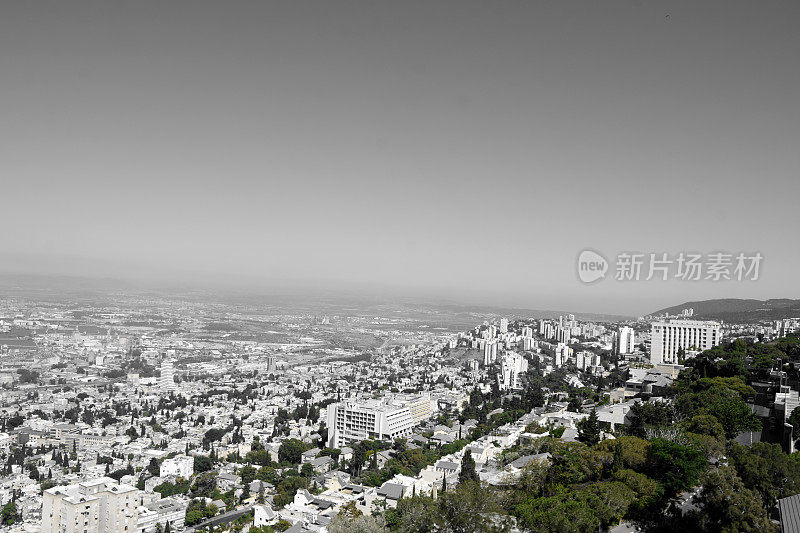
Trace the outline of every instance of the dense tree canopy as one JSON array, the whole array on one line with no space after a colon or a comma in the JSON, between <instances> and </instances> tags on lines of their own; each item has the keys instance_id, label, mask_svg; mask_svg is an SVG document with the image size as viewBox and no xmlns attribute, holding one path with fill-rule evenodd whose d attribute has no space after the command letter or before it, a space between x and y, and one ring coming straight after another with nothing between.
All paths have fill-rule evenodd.
<instances>
[{"instance_id":1,"label":"dense tree canopy","mask_svg":"<svg viewBox=\"0 0 800 533\"><path fill-rule=\"evenodd\" d=\"M278 458L281 463L285 461L292 464L300 464L302 460L302 454L309 448L307 444L297 439L286 439L281 444L278 451Z\"/></svg>"}]
</instances>

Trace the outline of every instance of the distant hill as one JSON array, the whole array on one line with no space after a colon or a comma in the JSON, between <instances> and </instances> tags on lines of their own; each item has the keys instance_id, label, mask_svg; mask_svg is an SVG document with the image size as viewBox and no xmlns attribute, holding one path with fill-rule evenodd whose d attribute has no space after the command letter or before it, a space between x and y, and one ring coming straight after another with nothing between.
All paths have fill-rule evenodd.
<instances>
[{"instance_id":1,"label":"distant hill","mask_svg":"<svg viewBox=\"0 0 800 533\"><path fill-rule=\"evenodd\" d=\"M755 322L765 320L776 320L786 318L800 317L800 300L794 299L772 299L768 300L742 299L715 299L700 301L690 302L656 311L651 315L661 315L665 314L676 315L686 308L692 308L694 312L693 319L721 320L730 323Z\"/></svg>"}]
</instances>

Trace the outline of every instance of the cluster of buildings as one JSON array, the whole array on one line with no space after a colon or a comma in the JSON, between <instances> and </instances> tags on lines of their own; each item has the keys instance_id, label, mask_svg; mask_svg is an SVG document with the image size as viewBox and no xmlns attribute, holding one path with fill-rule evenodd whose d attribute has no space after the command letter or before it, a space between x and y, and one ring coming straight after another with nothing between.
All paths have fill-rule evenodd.
<instances>
[{"instance_id":1,"label":"cluster of buildings","mask_svg":"<svg viewBox=\"0 0 800 533\"><path fill-rule=\"evenodd\" d=\"M156 307L150 302L134 313L114 308L76 313L57 309L0 313L5 342L0 369L0 456L8 463L0 478L0 505L14 500L19 511L18 531L73 533L153 533L169 524L172 531L183 531L190 497L186 490L169 495L162 488L191 484L203 474L194 468L198 456L214 458L215 483L221 492L234 494L233 504L207 498L219 511L214 523L224 525L250 509L256 526L289 520L293 531L325 533L327 523L342 506L352 502L364 513L372 512L376 502L391 507L408 494L432 494L456 483L462 457L469 449L482 481L501 485L532 461L547 460L546 454L533 453L539 438L557 431L565 441L577 438L577 423L594 407L606 435L630 421L630 409L638 401L656 401L677 376L684 360L720 343L723 337L754 335L759 331L690 319L692 314L658 321L596 324L568 315L553 319L511 321L500 317L458 334L421 332L419 342L390 343L372 351L342 348L340 338L357 339L379 331L382 338L407 338L407 326L391 318L264 317L266 335L245 330L254 320L251 312L237 314L228 309L199 311L188 304ZM445 456L413 476L398 475L379 486L365 486L343 470L359 441L405 439L409 448L445 445L468 438L478 421L458 422L457 415L469 404L471 391L513 393L524 390L533 371L545 376L553 374L578 389L616 375L617 383L603 387L604 405L584 405L580 412L570 411L564 391L542 390L546 404ZM276 488L262 480L243 480L238 460L258 447L277 463L282 443L289 438L305 443L301 467L313 473L313 490L298 490L287 505L275 504ZM784 425L800 397L777 377L762 388ZM798 328L796 319L763 326L772 333ZM378 467L392 459L391 450L375 454ZM322 448L340 451L336 461Z\"/></svg>"}]
</instances>

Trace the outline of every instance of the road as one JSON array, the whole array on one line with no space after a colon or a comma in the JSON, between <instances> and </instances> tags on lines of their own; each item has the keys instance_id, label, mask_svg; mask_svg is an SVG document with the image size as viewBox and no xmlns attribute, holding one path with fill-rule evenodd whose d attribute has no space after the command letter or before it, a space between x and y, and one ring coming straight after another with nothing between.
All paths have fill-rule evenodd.
<instances>
[{"instance_id":1,"label":"road","mask_svg":"<svg viewBox=\"0 0 800 533\"><path fill-rule=\"evenodd\" d=\"M193 528L187 528L188 532L200 530L210 526L216 527L221 524L228 524L233 522L240 517L250 511L253 507L253 505L248 505L248 506L225 513L211 518L194 526Z\"/></svg>"}]
</instances>

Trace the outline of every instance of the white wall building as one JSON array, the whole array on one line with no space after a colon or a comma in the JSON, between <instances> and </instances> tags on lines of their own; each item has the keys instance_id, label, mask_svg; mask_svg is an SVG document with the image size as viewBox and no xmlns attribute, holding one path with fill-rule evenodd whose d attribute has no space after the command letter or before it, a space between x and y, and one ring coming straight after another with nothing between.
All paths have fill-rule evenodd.
<instances>
[{"instance_id":1,"label":"white wall building","mask_svg":"<svg viewBox=\"0 0 800 533\"><path fill-rule=\"evenodd\" d=\"M253 506L254 516L253 526L258 527L267 526L276 522L279 517L268 504L262 504Z\"/></svg>"},{"instance_id":2,"label":"white wall building","mask_svg":"<svg viewBox=\"0 0 800 533\"><path fill-rule=\"evenodd\" d=\"M555 336L555 330L554 326L550 323L543 320L541 320L539 326L539 334L546 339L553 339Z\"/></svg>"},{"instance_id":3,"label":"white wall building","mask_svg":"<svg viewBox=\"0 0 800 533\"><path fill-rule=\"evenodd\" d=\"M409 409L412 419L416 425L430 418L434 413L434 404L432 399L430 393L409 397L405 402L406 407Z\"/></svg>"},{"instance_id":4,"label":"white wall building","mask_svg":"<svg viewBox=\"0 0 800 533\"><path fill-rule=\"evenodd\" d=\"M560 367L567 363L571 354L572 350L566 344L562 343L558 343L555 349L554 354L554 366Z\"/></svg>"},{"instance_id":5,"label":"white wall building","mask_svg":"<svg viewBox=\"0 0 800 533\"><path fill-rule=\"evenodd\" d=\"M160 476L172 476L181 477L188 479L193 473L194 458L189 456L181 455L163 461L160 467Z\"/></svg>"},{"instance_id":6,"label":"white wall building","mask_svg":"<svg viewBox=\"0 0 800 533\"><path fill-rule=\"evenodd\" d=\"M501 362L501 371L498 376L499 384L501 390L518 389L523 389L521 375L528 370L528 362L524 357L517 353L513 352L508 352L503 354Z\"/></svg>"},{"instance_id":7,"label":"white wall building","mask_svg":"<svg viewBox=\"0 0 800 533\"><path fill-rule=\"evenodd\" d=\"M560 326L556 328L555 337L557 342L562 343L569 344L571 339L571 330Z\"/></svg>"},{"instance_id":8,"label":"white wall building","mask_svg":"<svg viewBox=\"0 0 800 533\"><path fill-rule=\"evenodd\" d=\"M332 404L328 406L327 426L329 430L329 447L337 448L367 439L386 440L410 436L415 423L410 408L404 403L400 404L387 401L369 400L359 401L347 400L342 402Z\"/></svg>"},{"instance_id":9,"label":"white wall building","mask_svg":"<svg viewBox=\"0 0 800 533\"><path fill-rule=\"evenodd\" d=\"M71 485L55 487L45 490L43 494L42 520L40 529L42 533L133 533L137 528L138 514L137 510L138 490L130 485L119 484L112 478L103 477Z\"/></svg>"},{"instance_id":10,"label":"white wall building","mask_svg":"<svg viewBox=\"0 0 800 533\"><path fill-rule=\"evenodd\" d=\"M156 524L161 524L163 530L169 522L172 531L183 529L188 502L177 498L165 498L158 501L148 504L144 507L139 509L139 521L138 525L140 533L154 533L156 530ZM150 518L155 514L154 519L147 521L152 524L152 528L148 528L142 521L143 516Z\"/></svg>"},{"instance_id":11,"label":"white wall building","mask_svg":"<svg viewBox=\"0 0 800 533\"><path fill-rule=\"evenodd\" d=\"M492 341L487 341L484 346L484 366L488 366L496 362L497 358L497 350L498 346L496 342Z\"/></svg>"},{"instance_id":12,"label":"white wall building","mask_svg":"<svg viewBox=\"0 0 800 533\"><path fill-rule=\"evenodd\" d=\"M651 326L651 364L678 364L677 354L680 349L702 351L719 345L721 338L721 326L718 322L706 321L672 319L667 322L653 322Z\"/></svg>"},{"instance_id":13,"label":"white wall building","mask_svg":"<svg viewBox=\"0 0 800 533\"><path fill-rule=\"evenodd\" d=\"M600 356L594 353L586 351L582 351L576 353L576 365L579 370L585 371L593 367L600 366Z\"/></svg>"},{"instance_id":14,"label":"white wall building","mask_svg":"<svg viewBox=\"0 0 800 533\"><path fill-rule=\"evenodd\" d=\"M161 375L159 381L160 390L167 392L178 390L174 380L174 364L172 360L168 359L164 359L161 364Z\"/></svg>"},{"instance_id":15,"label":"white wall building","mask_svg":"<svg viewBox=\"0 0 800 533\"><path fill-rule=\"evenodd\" d=\"M538 347L537 342L532 338L527 336L523 336L521 340L520 346L523 351L530 351L534 350Z\"/></svg>"},{"instance_id":16,"label":"white wall building","mask_svg":"<svg viewBox=\"0 0 800 533\"><path fill-rule=\"evenodd\" d=\"M619 354L626 354L633 353L635 344L635 334L633 328L626 326L619 328L618 343Z\"/></svg>"}]
</instances>

